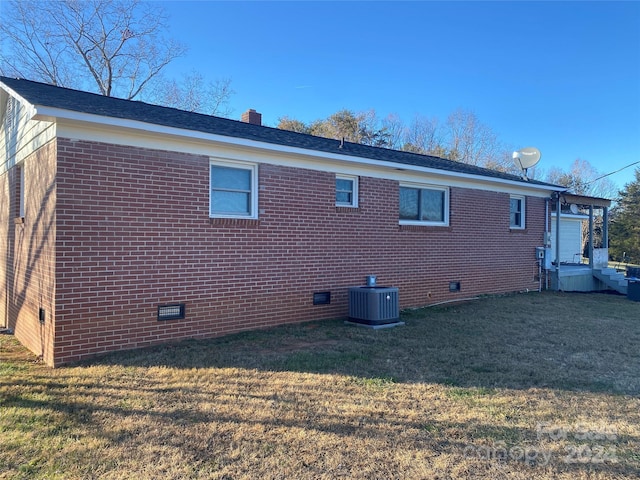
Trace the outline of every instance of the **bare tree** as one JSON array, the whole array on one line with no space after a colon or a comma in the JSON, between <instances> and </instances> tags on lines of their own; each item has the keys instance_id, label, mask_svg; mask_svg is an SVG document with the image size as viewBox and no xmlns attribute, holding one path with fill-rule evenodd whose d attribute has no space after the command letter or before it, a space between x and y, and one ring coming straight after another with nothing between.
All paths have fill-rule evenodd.
<instances>
[{"instance_id":1,"label":"bare tree","mask_svg":"<svg viewBox=\"0 0 640 480\"><path fill-rule=\"evenodd\" d=\"M403 146L403 150L426 154L442 156L446 155L445 149L440 138L439 133L438 121L434 118L432 119L422 116L416 115L413 120L406 129Z\"/></svg>"},{"instance_id":2,"label":"bare tree","mask_svg":"<svg viewBox=\"0 0 640 480\"><path fill-rule=\"evenodd\" d=\"M368 145L383 147L389 147L390 134L384 125L381 126L381 122L374 109L370 109L370 110L362 112L356 115L358 122L359 134L360 138L359 142Z\"/></svg>"},{"instance_id":3,"label":"bare tree","mask_svg":"<svg viewBox=\"0 0 640 480\"><path fill-rule=\"evenodd\" d=\"M578 158L571 165L569 171L564 171L556 167L552 168L547 172L546 179L548 182L564 186L573 193L581 195L585 195L606 198L615 198L617 190L614 184L607 178L599 178L603 175L593 167L588 161Z\"/></svg>"},{"instance_id":4,"label":"bare tree","mask_svg":"<svg viewBox=\"0 0 640 480\"><path fill-rule=\"evenodd\" d=\"M183 75L181 82L174 79L166 80L159 78L155 81L153 90L146 94L145 98L154 103L173 107L188 111L227 117L231 115L232 111L228 103L231 96L234 92L231 87L231 80L226 78L208 82L199 72L194 71L188 75Z\"/></svg>"},{"instance_id":5,"label":"bare tree","mask_svg":"<svg viewBox=\"0 0 640 480\"><path fill-rule=\"evenodd\" d=\"M108 96L116 96L128 99L137 98L159 75L170 62L186 53L186 48L177 42L163 37L166 27L163 11L158 5L138 0L10 0L4 5L0 33L2 63L1 72L5 75L29 78L57 85L90 90Z\"/></svg>"},{"instance_id":6,"label":"bare tree","mask_svg":"<svg viewBox=\"0 0 640 480\"><path fill-rule=\"evenodd\" d=\"M387 147L392 149L401 150L403 145L406 127L403 122L397 114L390 114L381 121L382 128L388 133L388 140Z\"/></svg>"},{"instance_id":7,"label":"bare tree","mask_svg":"<svg viewBox=\"0 0 640 480\"><path fill-rule=\"evenodd\" d=\"M446 125L447 130L446 135L446 146L447 144L450 159L473 165L484 166L499 157L501 148L496 135L488 126L480 122L476 115L472 112L466 110L458 109L448 117Z\"/></svg>"}]
</instances>

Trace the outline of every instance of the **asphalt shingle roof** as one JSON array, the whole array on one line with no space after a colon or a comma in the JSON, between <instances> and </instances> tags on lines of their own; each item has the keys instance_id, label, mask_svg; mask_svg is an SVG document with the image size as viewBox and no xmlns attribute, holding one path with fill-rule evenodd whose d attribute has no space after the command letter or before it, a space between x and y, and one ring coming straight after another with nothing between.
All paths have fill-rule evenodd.
<instances>
[{"instance_id":1,"label":"asphalt shingle roof","mask_svg":"<svg viewBox=\"0 0 640 480\"><path fill-rule=\"evenodd\" d=\"M95 94L22 79L0 77L0 81L34 106L41 106L121 119L133 120L152 124L268 143L283 146L294 147L328 153L351 156L460 173L546 186L550 184L533 180L525 181L519 176L496 171L432 156L346 142L341 146L341 142L337 140L263 126L151 104Z\"/></svg>"}]
</instances>

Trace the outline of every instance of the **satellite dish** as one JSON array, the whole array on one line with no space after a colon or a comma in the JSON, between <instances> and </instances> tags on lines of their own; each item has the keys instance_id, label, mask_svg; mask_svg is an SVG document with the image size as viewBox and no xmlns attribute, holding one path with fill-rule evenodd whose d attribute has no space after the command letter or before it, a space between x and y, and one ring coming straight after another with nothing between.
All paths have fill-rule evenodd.
<instances>
[{"instance_id":1,"label":"satellite dish","mask_svg":"<svg viewBox=\"0 0 640 480\"><path fill-rule=\"evenodd\" d=\"M578 206L575 204L571 204L570 207L570 212L573 214L577 214L579 210L578 211Z\"/></svg>"},{"instance_id":2,"label":"satellite dish","mask_svg":"<svg viewBox=\"0 0 640 480\"><path fill-rule=\"evenodd\" d=\"M539 161L541 157L541 153L537 148L533 147L526 147L513 153L513 158L515 165L522 170L524 179L527 180L526 174L528 169L536 165Z\"/></svg>"}]
</instances>

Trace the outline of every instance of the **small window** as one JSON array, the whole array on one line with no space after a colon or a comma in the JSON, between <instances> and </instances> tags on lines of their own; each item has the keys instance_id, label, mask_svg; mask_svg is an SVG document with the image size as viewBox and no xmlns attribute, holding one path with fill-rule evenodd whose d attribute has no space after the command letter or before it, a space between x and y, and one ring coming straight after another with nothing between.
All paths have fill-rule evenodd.
<instances>
[{"instance_id":1,"label":"small window","mask_svg":"<svg viewBox=\"0 0 640 480\"><path fill-rule=\"evenodd\" d=\"M257 165L231 162L212 162L210 166L210 217L236 218L257 218Z\"/></svg>"},{"instance_id":2,"label":"small window","mask_svg":"<svg viewBox=\"0 0 640 480\"><path fill-rule=\"evenodd\" d=\"M335 187L336 199L336 206L351 207L358 207L358 177L342 175L336 175L336 183Z\"/></svg>"},{"instance_id":3,"label":"small window","mask_svg":"<svg viewBox=\"0 0 640 480\"><path fill-rule=\"evenodd\" d=\"M525 229L525 198L521 196L510 196L510 229Z\"/></svg>"},{"instance_id":4,"label":"small window","mask_svg":"<svg viewBox=\"0 0 640 480\"><path fill-rule=\"evenodd\" d=\"M433 187L400 186L400 196L399 200L400 208L400 223L405 224L418 224L442 226L448 225L449 219L449 192L447 188Z\"/></svg>"}]
</instances>

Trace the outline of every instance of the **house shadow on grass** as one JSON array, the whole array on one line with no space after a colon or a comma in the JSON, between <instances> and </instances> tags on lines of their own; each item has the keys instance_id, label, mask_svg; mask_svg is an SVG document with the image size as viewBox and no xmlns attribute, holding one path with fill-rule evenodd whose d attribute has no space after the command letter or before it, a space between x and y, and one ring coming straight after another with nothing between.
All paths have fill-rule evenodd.
<instances>
[{"instance_id":1,"label":"house shadow on grass","mask_svg":"<svg viewBox=\"0 0 640 480\"><path fill-rule=\"evenodd\" d=\"M536 439L534 429L490 423L480 419L461 421L435 419L431 410L412 416L403 407L395 411L386 404L379 410L365 407L352 410L343 409L351 400L349 391L342 391L331 384L306 388L302 382L267 394L270 378L252 379L250 385L244 384L242 375L229 391L217 396L208 390L206 403L200 390L181 387L169 388L148 378L132 392L124 388L105 390L97 385L83 385L84 393L68 397L69 384L47 384L49 399L16 395L3 398L2 406L20 412L35 412L46 421L39 434L46 438L89 438L87 447L71 446L72 461L63 448L45 454L56 465L75 465L72 473L86 478L118 468L130 475L150 460L143 454L151 447L169 453L174 471L181 465L188 465L189 471L219 472L222 467L240 463L228 478L257 478L257 472L271 479L269 461L295 472L299 478L372 478L358 470L357 461L372 461L380 478L392 478L392 473L402 470L411 475L404 463L406 454L447 456L453 462L465 463L470 471L483 472L474 478L507 478L515 473L517 478L532 475L538 478L553 478L560 473L582 478L585 474L602 474L623 478L640 474L637 464L626 460L588 465L560 461L566 455L561 446L545 444ZM141 478L168 467L158 458L157 464L144 466ZM162 398L168 400L170 408L160 409L148 402ZM252 460L242 463L233 453L239 447ZM23 419L16 415L15 423L25 425L32 421L25 413ZM639 438L627 436L620 441L626 444L637 444ZM104 447L99 456L94 452L95 445L109 445L114 451ZM303 462L292 461L291 450L303 456ZM342 447L346 443L358 449L356 454ZM336 407L322 408L328 397ZM210 412L204 409L208 401L216 405ZM282 433L305 431L304 437ZM8 460L4 467L19 469ZM362 445L376 448L363 453Z\"/></svg>"},{"instance_id":2,"label":"house shadow on grass","mask_svg":"<svg viewBox=\"0 0 640 480\"><path fill-rule=\"evenodd\" d=\"M142 366L160 365L177 368L237 368L344 375L378 381L410 383L432 383L464 387L521 389L542 388L640 395L640 303L630 302L621 296L538 293L484 298L472 303L402 312L406 325L390 329L372 330L348 325L341 319L284 326L267 330L246 332L208 340L188 340L168 345L109 355L92 362Z\"/></svg>"},{"instance_id":3,"label":"house shadow on grass","mask_svg":"<svg viewBox=\"0 0 640 480\"><path fill-rule=\"evenodd\" d=\"M461 465L476 478L636 478L640 473L637 395L639 370L637 305L611 296L542 295L486 298L469 304L402 313L405 327L376 331L345 325L342 319L308 323L112 354L52 372L41 364L32 372L17 361L10 377L0 377L0 404L11 412L11 422L4 427L14 437L38 424L42 437L55 439L56 449L42 449L41 462L53 462L56 472L74 458L70 478L95 478L115 467L132 474L145 465L141 477L188 465L189 471L211 472L211 478L272 478L270 471L287 470L296 478L394 478L394 472L404 472L407 478L461 478L449 469ZM615 426L614 439L593 442L577 441L575 431L584 417L596 422L594 429ZM572 446L601 448L616 455L615 462L597 462L598 457L570 457ZM568 440L557 440L558 431L569 430ZM540 435L538 425L550 424L549 431ZM577 304L591 312L580 316ZM150 458L143 455L149 451L163 453ZM11 471L19 466L5 463ZM545 453L552 458L545 466ZM82 449L73 439L82 439Z\"/></svg>"}]
</instances>

